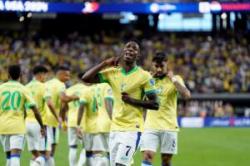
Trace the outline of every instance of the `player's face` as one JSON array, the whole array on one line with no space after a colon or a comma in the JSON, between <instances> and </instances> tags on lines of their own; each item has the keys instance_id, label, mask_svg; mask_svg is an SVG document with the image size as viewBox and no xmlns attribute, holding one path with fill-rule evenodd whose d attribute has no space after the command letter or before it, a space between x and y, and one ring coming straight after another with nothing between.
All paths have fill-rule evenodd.
<instances>
[{"instance_id":1,"label":"player's face","mask_svg":"<svg viewBox=\"0 0 250 166\"><path fill-rule=\"evenodd\" d=\"M59 78L62 82L66 82L70 80L70 71L59 71L58 76L59 74Z\"/></svg>"},{"instance_id":2,"label":"player's face","mask_svg":"<svg viewBox=\"0 0 250 166\"><path fill-rule=\"evenodd\" d=\"M154 74L154 76L159 77L164 76L162 75L166 75L167 71L167 62L165 61L161 61L163 62L153 62L152 70Z\"/></svg>"},{"instance_id":3,"label":"player's face","mask_svg":"<svg viewBox=\"0 0 250 166\"><path fill-rule=\"evenodd\" d=\"M133 42L128 42L125 46L123 50L123 60L127 63L134 63L139 55L139 48L138 44L137 44Z\"/></svg>"},{"instance_id":4,"label":"player's face","mask_svg":"<svg viewBox=\"0 0 250 166\"><path fill-rule=\"evenodd\" d=\"M41 82L45 82L47 78L47 73L42 73L40 74Z\"/></svg>"}]
</instances>

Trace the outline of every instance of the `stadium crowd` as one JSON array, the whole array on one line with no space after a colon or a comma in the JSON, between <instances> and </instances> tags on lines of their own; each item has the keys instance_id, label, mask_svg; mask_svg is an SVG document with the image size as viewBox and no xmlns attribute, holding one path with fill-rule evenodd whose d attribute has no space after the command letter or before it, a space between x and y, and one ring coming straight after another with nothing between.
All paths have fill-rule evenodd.
<instances>
[{"instance_id":1,"label":"stadium crowd","mask_svg":"<svg viewBox=\"0 0 250 166\"><path fill-rule=\"evenodd\" d=\"M211 93L230 92L228 93L250 92L250 52L249 41L243 38L239 41L234 39L228 40L219 37L213 38L209 36L200 36L178 37L174 35L166 36L156 35L149 38L142 38L141 43L143 60L140 64L149 69L151 64L152 56L158 51L163 51L168 54L169 68L182 75L191 91L196 93ZM9 64L14 62L22 64L23 73L28 76L23 78L24 83L30 80L30 69L37 64L45 64L52 69L58 65L66 64L70 66L74 73L88 68L108 57L120 55L122 43L121 36L118 38L105 35L97 35L93 37L84 36L74 33L63 39L63 40L55 37L49 39L32 36L34 37L23 38L17 35L11 37L4 35L0 37L0 60L1 64L0 71L0 80L7 80L6 68Z\"/></svg>"}]
</instances>

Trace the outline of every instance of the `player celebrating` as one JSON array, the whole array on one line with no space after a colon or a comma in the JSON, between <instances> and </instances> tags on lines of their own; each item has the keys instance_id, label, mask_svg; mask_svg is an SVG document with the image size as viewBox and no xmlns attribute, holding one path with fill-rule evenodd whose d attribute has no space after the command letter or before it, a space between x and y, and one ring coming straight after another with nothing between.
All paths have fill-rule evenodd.
<instances>
[{"instance_id":1,"label":"player celebrating","mask_svg":"<svg viewBox=\"0 0 250 166\"><path fill-rule=\"evenodd\" d=\"M119 58L111 58L104 61L99 64L91 69L83 76L83 80L87 82L105 82L109 83L113 90L114 94L115 101L114 110L112 121L110 137L110 158L112 166L125 166L130 165L134 154L137 148L140 138L140 134L143 128L143 108L152 109L158 110L157 98L154 85L154 81L149 73L145 71L141 68L136 65L136 61L140 55L140 50L139 46L136 42L130 41L125 46L123 50L121 67L111 67L117 65ZM146 95L147 100L142 100L144 95ZM105 69L106 67L110 68Z\"/></svg>"},{"instance_id":2,"label":"player celebrating","mask_svg":"<svg viewBox=\"0 0 250 166\"><path fill-rule=\"evenodd\" d=\"M145 124L145 130L142 136L141 150L143 153L143 161L142 166L151 166L152 164L153 157L157 150L159 146L160 148L162 163L163 166L171 166L171 159L173 154L177 154L177 133L178 129L177 118L177 101L178 93L180 93L182 97L186 98L190 98L190 92L186 87L181 77L177 75L173 75L173 71L167 71L167 61L166 57L164 53L157 53L153 60L153 66L152 70L156 84L156 87L158 91L158 95L160 100L160 107L158 112L148 111L147 114Z\"/></svg>"},{"instance_id":3,"label":"player celebrating","mask_svg":"<svg viewBox=\"0 0 250 166\"><path fill-rule=\"evenodd\" d=\"M76 100L74 101L64 104L67 105L66 110L64 107L63 111L64 109L62 116L64 122L65 120L65 116L67 109L68 111L68 119L67 123L68 131L68 135L69 155L69 166L76 166L77 164L77 146L79 139L78 141L77 130L77 119L78 111L80 104L79 100ZM66 90L66 95L70 96L75 95L79 97L80 97L82 93L88 86L80 82L83 75L81 72L78 76L78 77L80 80L79 83L78 83ZM84 147L81 152L79 161L79 165L84 165L84 164L86 160L86 155Z\"/></svg>"},{"instance_id":4,"label":"player celebrating","mask_svg":"<svg viewBox=\"0 0 250 166\"><path fill-rule=\"evenodd\" d=\"M50 166L54 166L55 162L53 157L56 149L56 146L59 140L59 116L61 108L61 103L64 102L68 102L74 100L78 100L78 96L66 96L65 91L66 90L65 83L67 81L70 79L70 70L69 68L64 66L60 66L57 70L56 75L56 77L46 82L46 89L45 96L47 105L46 106L46 125L48 140L48 144L47 151L50 153L47 153L46 157L48 157L48 165Z\"/></svg>"},{"instance_id":5,"label":"player celebrating","mask_svg":"<svg viewBox=\"0 0 250 166\"><path fill-rule=\"evenodd\" d=\"M40 114L36 107L33 99L31 94L27 88L18 82L21 74L21 70L19 65L11 65L8 70L9 77L9 81L5 83L0 86L0 105L1 103L0 112L0 139L4 149L7 155L7 159L6 166L20 166L20 155L23 148L24 141L25 127L24 116L24 112L25 104L29 108L31 108L34 113L35 117L39 123L41 130L42 135L44 135L45 131Z\"/></svg>"},{"instance_id":6,"label":"player celebrating","mask_svg":"<svg viewBox=\"0 0 250 166\"><path fill-rule=\"evenodd\" d=\"M45 149L45 137L42 137L40 133L40 127L35 118L33 113L29 110L27 110L26 122L27 136L26 134L28 145L28 150L32 152L33 158L30 163L31 166L35 165L35 162L41 166L45 165L44 155ZM46 75L49 71L43 66L36 66L33 70L34 77L32 81L29 82L26 86L30 91L32 94L33 98L37 104L37 107L42 117L42 120L45 121L45 112L44 108L45 102L44 98L45 90L45 85L44 83L46 79Z\"/></svg>"},{"instance_id":7,"label":"player celebrating","mask_svg":"<svg viewBox=\"0 0 250 166\"><path fill-rule=\"evenodd\" d=\"M84 135L83 140L85 147L87 155L87 166L108 166L109 164L108 156L109 148L108 142L110 129L113 104L113 100L112 91L111 87L105 83L93 85L87 90L83 92L80 98L80 103L79 114L77 122L78 128L78 134L80 138L82 136L81 131L81 126L84 130ZM82 117L84 110L85 112L85 118L83 123L84 124L80 126Z\"/></svg>"}]
</instances>

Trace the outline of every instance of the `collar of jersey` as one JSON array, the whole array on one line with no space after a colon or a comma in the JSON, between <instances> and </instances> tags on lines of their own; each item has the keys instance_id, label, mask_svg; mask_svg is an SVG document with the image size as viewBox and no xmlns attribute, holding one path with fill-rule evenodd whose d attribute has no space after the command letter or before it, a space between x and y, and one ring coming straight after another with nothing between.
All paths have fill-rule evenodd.
<instances>
[{"instance_id":1,"label":"collar of jersey","mask_svg":"<svg viewBox=\"0 0 250 166\"><path fill-rule=\"evenodd\" d=\"M136 70L137 72L138 66L137 65L134 67L129 71L127 73L126 70L123 68L121 68L121 73L124 75L128 75L135 72Z\"/></svg>"}]
</instances>

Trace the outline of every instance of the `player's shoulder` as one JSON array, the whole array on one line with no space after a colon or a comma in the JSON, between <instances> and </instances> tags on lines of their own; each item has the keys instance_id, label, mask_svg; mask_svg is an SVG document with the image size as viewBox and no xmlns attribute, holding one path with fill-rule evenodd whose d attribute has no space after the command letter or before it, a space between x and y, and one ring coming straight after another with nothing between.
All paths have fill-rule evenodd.
<instances>
[{"instance_id":1,"label":"player's shoulder","mask_svg":"<svg viewBox=\"0 0 250 166\"><path fill-rule=\"evenodd\" d=\"M117 66L118 67L109 67L102 70L101 72L106 73L112 72L116 72L121 70L121 67Z\"/></svg>"},{"instance_id":2,"label":"player's shoulder","mask_svg":"<svg viewBox=\"0 0 250 166\"><path fill-rule=\"evenodd\" d=\"M99 87L103 89L110 88L111 88L109 84L107 83L100 83L95 86Z\"/></svg>"},{"instance_id":3,"label":"player's shoulder","mask_svg":"<svg viewBox=\"0 0 250 166\"><path fill-rule=\"evenodd\" d=\"M150 78L152 78L152 75L150 74L151 73L141 67L138 67L138 74L147 79Z\"/></svg>"},{"instance_id":4,"label":"player's shoulder","mask_svg":"<svg viewBox=\"0 0 250 166\"><path fill-rule=\"evenodd\" d=\"M183 81L183 77L180 75L174 75L175 78L179 81Z\"/></svg>"}]
</instances>

